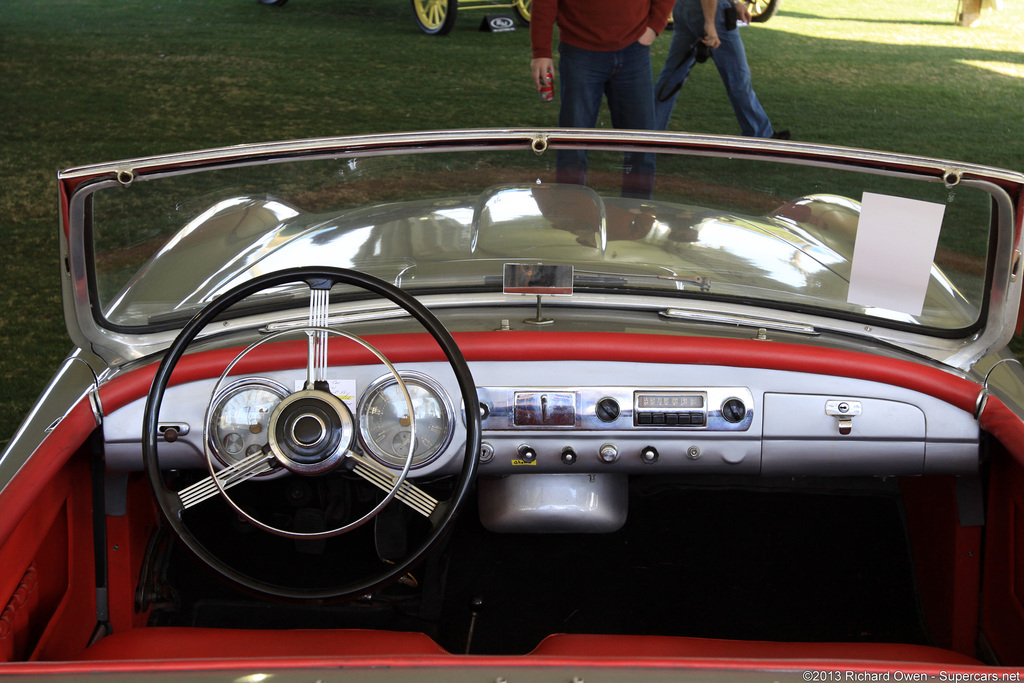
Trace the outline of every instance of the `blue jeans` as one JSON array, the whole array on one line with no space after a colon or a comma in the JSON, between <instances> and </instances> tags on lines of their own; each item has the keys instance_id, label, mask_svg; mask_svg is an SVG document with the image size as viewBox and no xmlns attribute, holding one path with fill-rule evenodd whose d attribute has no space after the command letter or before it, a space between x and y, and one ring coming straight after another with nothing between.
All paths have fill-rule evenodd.
<instances>
[{"instance_id":1,"label":"blue jeans","mask_svg":"<svg viewBox=\"0 0 1024 683\"><path fill-rule=\"evenodd\" d=\"M649 47L636 43L618 51L594 51L560 43L558 64L561 106L558 126L568 128L595 128L603 97L607 98L612 125L616 129L650 130L654 128L654 108L652 66ZM625 153L623 165L623 194L629 196L650 197L653 183L654 154ZM587 152L576 150L559 150L557 154L557 181L586 184Z\"/></svg>"},{"instance_id":2,"label":"blue jeans","mask_svg":"<svg viewBox=\"0 0 1024 683\"><path fill-rule=\"evenodd\" d=\"M724 10L731 4L726 0L718 0L715 22L721 45L712 51L711 55L725 86L743 135L757 137L771 137L774 132L769 119L752 88L750 71L739 29L726 31L724 21ZM700 0L677 0L673 11L674 31L668 57L655 85L656 126L660 130L667 129L673 107L695 61L694 47L704 33L704 20Z\"/></svg>"}]
</instances>

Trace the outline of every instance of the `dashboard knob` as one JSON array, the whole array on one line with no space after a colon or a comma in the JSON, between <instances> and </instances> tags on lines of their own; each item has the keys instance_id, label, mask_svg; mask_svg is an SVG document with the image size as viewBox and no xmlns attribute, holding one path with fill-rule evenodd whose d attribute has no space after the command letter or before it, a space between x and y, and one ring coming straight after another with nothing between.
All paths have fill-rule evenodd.
<instances>
[{"instance_id":1,"label":"dashboard knob","mask_svg":"<svg viewBox=\"0 0 1024 683\"><path fill-rule=\"evenodd\" d=\"M614 463L618 460L620 455L618 449L614 444L606 443L599 449L599 456L602 461L609 464Z\"/></svg>"},{"instance_id":2,"label":"dashboard knob","mask_svg":"<svg viewBox=\"0 0 1024 683\"><path fill-rule=\"evenodd\" d=\"M595 414L602 422L612 422L618 419L621 411L618 403L614 398L607 397L599 400L595 407Z\"/></svg>"},{"instance_id":3,"label":"dashboard knob","mask_svg":"<svg viewBox=\"0 0 1024 683\"><path fill-rule=\"evenodd\" d=\"M570 446L567 446L562 449L561 456L561 460L564 464L568 465L572 465L577 461L578 457L574 449Z\"/></svg>"},{"instance_id":4,"label":"dashboard knob","mask_svg":"<svg viewBox=\"0 0 1024 683\"><path fill-rule=\"evenodd\" d=\"M647 464L652 464L658 461L659 455L657 448L650 446L645 446L641 452L641 460Z\"/></svg>"},{"instance_id":5,"label":"dashboard knob","mask_svg":"<svg viewBox=\"0 0 1024 683\"><path fill-rule=\"evenodd\" d=\"M520 459L524 462L531 463L535 461L537 457L537 453L534 448L526 444L519 445L518 452Z\"/></svg>"},{"instance_id":6,"label":"dashboard knob","mask_svg":"<svg viewBox=\"0 0 1024 683\"><path fill-rule=\"evenodd\" d=\"M740 422L745 418L747 410L745 405L739 398L730 398L724 402L721 409L722 417L727 421L731 423L736 423Z\"/></svg>"}]
</instances>

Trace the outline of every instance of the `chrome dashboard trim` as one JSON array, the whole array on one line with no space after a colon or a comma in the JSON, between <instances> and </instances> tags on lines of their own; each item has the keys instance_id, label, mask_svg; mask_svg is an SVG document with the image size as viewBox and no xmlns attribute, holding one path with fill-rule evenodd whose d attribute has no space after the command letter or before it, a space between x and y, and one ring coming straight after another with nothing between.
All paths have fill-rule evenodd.
<instances>
[{"instance_id":1,"label":"chrome dashboard trim","mask_svg":"<svg viewBox=\"0 0 1024 683\"><path fill-rule=\"evenodd\" d=\"M487 413L482 422L483 432L553 430L580 430L601 432L618 431L672 430L710 432L742 432L750 429L756 414L754 399L749 388L736 386L575 386L478 386L477 390L480 403L487 406ZM706 406L701 412L704 417L701 424L639 424L636 414L635 399L638 394L651 392L699 394L706 398ZM526 421L519 419L516 413L524 411L522 397L528 395L552 395L562 402L562 397L572 396L575 418L570 425L542 418ZM723 417L722 407L729 399L740 399L746 408L744 419L733 423ZM609 400L614 401L620 412L614 419L603 419L597 415L598 403Z\"/></svg>"}]
</instances>

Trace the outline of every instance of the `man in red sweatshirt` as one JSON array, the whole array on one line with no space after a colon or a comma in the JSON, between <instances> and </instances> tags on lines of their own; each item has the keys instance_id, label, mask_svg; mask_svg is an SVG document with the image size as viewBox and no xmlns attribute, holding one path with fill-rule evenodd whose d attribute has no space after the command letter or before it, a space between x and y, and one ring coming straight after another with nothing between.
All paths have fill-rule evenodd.
<instances>
[{"instance_id":1,"label":"man in red sweatshirt","mask_svg":"<svg viewBox=\"0 0 1024 683\"><path fill-rule=\"evenodd\" d=\"M532 76L538 90L546 79L555 77L552 49L554 26L559 28L559 58L558 77L560 100L559 126L569 128L595 128L603 96L607 98L613 128L647 130L655 128L653 86L650 46L667 24L675 0L533 0L531 11ZM650 196L654 166L652 154L626 154L624 161L624 194ZM585 183L587 165L586 152L560 150L557 159L559 182Z\"/></svg>"}]
</instances>

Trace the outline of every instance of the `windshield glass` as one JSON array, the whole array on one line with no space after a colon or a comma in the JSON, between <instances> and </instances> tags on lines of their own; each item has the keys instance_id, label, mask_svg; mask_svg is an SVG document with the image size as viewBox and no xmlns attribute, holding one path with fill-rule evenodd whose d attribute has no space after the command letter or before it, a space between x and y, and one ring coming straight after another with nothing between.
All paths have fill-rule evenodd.
<instances>
[{"instance_id":1,"label":"windshield glass","mask_svg":"<svg viewBox=\"0 0 1024 683\"><path fill-rule=\"evenodd\" d=\"M854 170L742 158L590 151L585 173L551 151L541 154L526 150L429 153L290 161L166 175L99 190L91 196L92 288L106 326L135 329L183 322L220 293L253 277L282 268L317 265L359 269L415 292L501 291L505 263L573 265L575 291L664 297L666 308L695 297L945 332L968 329L980 321L985 292L993 199L982 189ZM265 297L305 296L296 289L264 292Z\"/></svg>"}]
</instances>

